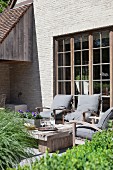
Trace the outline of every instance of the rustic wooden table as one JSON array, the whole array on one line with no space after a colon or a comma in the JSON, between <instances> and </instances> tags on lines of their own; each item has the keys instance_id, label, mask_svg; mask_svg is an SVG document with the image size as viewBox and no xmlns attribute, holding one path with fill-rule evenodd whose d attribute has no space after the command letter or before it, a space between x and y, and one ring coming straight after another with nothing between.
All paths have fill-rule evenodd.
<instances>
[{"instance_id":1,"label":"rustic wooden table","mask_svg":"<svg viewBox=\"0 0 113 170\"><path fill-rule=\"evenodd\" d=\"M51 152L62 149L72 146L73 142L72 135L72 125L70 124L64 124L66 125L58 124L60 125L55 125L55 127L59 130L55 131L41 131L35 130L31 131L31 135L32 134L34 138L38 139L38 143L39 151L41 152L45 152L48 148L49 152Z\"/></svg>"}]
</instances>

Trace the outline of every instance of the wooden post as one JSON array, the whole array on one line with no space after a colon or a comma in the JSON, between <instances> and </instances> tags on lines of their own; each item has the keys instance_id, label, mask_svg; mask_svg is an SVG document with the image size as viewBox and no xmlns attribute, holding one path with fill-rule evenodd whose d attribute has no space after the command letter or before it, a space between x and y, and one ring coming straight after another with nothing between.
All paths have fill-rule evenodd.
<instances>
[{"instance_id":1,"label":"wooden post","mask_svg":"<svg viewBox=\"0 0 113 170\"><path fill-rule=\"evenodd\" d=\"M93 64L93 55L92 51L93 53L92 47L93 49L93 39L92 35L89 35L89 93L90 95L93 94L93 89L92 91L93 87L93 82L92 84L93 77L92 79L93 74L92 70Z\"/></svg>"},{"instance_id":2,"label":"wooden post","mask_svg":"<svg viewBox=\"0 0 113 170\"><path fill-rule=\"evenodd\" d=\"M113 107L113 31L110 31L110 107Z\"/></svg>"},{"instance_id":3,"label":"wooden post","mask_svg":"<svg viewBox=\"0 0 113 170\"><path fill-rule=\"evenodd\" d=\"M76 129L76 123L73 123L73 136L72 134L73 140L73 146L75 146L75 141Z\"/></svg>"},{"instance_id":4,"label":"wooden post","mask_svg":"<svg viewBox=\"0 0 113 170\"><path fill-rule=\"evenodd\" d=\"M55 63L56 71L55 69L56 73L56 75L55 73L56 77L56 94L58 94L58 41L55 40Z\"/></svg>"}]
</instances>

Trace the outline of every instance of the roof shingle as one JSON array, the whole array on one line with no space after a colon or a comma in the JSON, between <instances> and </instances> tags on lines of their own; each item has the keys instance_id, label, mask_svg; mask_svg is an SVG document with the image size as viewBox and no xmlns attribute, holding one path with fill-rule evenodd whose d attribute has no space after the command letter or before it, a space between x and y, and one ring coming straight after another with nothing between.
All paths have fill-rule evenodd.
<instances>
[{"instance_id":1,"label":"roof shingle","mask_svg":"<svg viewBox=\"0 0 113 170\"><path fill-rule=\"evenodd\" d=\"M20 19L31 5L30 3L29 5L25 5L17 8L5 10L1 15L0 13L0 43L2 43L2 42L12 29L18 22Z\"/></svg>"}]
</instances>

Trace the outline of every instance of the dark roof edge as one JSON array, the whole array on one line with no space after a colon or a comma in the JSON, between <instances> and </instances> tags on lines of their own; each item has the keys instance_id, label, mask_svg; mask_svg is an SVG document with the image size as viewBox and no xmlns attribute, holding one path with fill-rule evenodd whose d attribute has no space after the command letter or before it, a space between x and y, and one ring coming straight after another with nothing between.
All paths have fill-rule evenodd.
<instances>
[{"instance_id":1,"label":"dark roof edge","mask_svg":"<svg viewBox=\"0 0 113 170\"><path fill-rule=\"evenodd\" d=\"M27 5L33 3L33 0L26 0L26 1L15 4L14 8L21 7L19 6Z\"/></svg>"}]
</instances>

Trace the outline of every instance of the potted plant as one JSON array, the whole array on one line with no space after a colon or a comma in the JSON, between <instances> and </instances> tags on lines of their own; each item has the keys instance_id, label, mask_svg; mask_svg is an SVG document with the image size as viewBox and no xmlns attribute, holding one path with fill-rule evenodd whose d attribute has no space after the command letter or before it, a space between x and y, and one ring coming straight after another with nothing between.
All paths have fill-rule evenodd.
<instances>
[{"instance_id":1,"label":"potted plant","mask_svg":"<svg viewBox=\"0 0 113 170\"><path fill-rule=\"evenodd\" d=\"M17 111L20 113L20 117L23 118L24 122L24 123L28 123L35 126L36 127L40 127L40 119L42 119L41 115L36 112L31 112L28 110L25 112L24 112L21 110Z\"/></svg>"}]
</instances>

